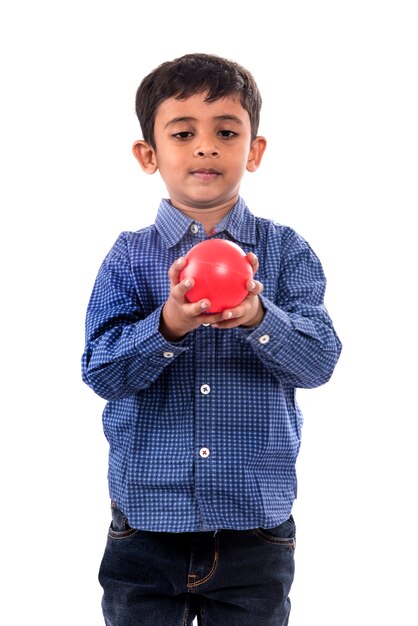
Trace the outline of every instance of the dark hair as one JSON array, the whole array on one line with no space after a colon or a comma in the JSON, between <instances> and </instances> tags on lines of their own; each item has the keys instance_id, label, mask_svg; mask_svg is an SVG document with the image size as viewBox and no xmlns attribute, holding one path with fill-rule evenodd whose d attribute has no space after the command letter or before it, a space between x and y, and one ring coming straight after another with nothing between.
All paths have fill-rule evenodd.
<instances>
[{"instance_id":1,"label":"dark hair","mask_svg":"<svg viewBox=\"0 0 418 626\"><path fill-rule=\"evenodd\" d=\"M200 53L186 55L164 63L160 65L144 78L138 88L136 95L136 112L143 135L143 139L149 143L155 148L154 127L156 112L158 107L164 100L174 97L181 100L202 92L207 92L206 101L212 102L233 94L239 94L242 106L249 114L251 126L251 136L252 140L257 136L262 100L256 83L251 73L237 63L218 56Z\"/></svg>"}]
</instances>

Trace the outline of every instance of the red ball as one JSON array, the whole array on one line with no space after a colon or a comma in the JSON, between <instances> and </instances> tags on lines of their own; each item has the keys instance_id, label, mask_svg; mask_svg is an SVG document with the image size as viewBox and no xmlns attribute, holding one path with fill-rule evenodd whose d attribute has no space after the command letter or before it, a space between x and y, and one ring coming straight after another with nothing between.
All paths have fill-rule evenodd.
<instances>
[{"instance_id":1,"label":"red ball","mask_svg":"<svg viewBox=\"0 0 418 626\"><path fill-rule=\"evenodd\" d=\"M211 305L207 312L212 313L217 313L229 308L233 308L241 303L249 293L246 287L246 282L253 277L252 267L244 251L236 244L230 241L221 239L208 239L197 244L185 255L186 265L180 273L180 279L193 278L195 282L194 286L186 293L186 298L191 302L196 302L204 298L210 300Z\"/></svg>"}]
</instances>

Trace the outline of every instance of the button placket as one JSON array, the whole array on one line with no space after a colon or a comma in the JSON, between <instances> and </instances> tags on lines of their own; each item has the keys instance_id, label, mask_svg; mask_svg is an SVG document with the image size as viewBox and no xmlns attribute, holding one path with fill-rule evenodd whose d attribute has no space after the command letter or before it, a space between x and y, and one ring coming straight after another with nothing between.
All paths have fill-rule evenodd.
<instances>
[{"instance_id":1,"label":"button placket","mask_svg":"<svg viewBox=\"0 0 418 626\"><path fill-rule=\"evenodd\" d=\"M193 451L194 461L194 488L201 518L204 521L210 514L211 505L208 501L207 489L212 480L212 475L216 459L216 435L213 431L215 419L214 413L216 410L214 406L217 393L217 380L214 371L215 359L212 334L208 328L196 333L195 344L195 363L194 376L195 386L194 390L195 396L194 400L195 410L194 447Z\"/></svg>"}]
</instances>

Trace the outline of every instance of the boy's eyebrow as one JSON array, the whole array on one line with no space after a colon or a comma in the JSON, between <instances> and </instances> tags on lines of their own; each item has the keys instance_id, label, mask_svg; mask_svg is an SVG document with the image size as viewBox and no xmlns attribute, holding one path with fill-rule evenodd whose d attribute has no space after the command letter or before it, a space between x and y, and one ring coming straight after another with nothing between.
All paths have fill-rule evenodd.
<instances>
[{"instance_id":1,"label":"boy's eyebrow","mask_svg":"<svg viewBox=\"0 0 418 626\"><path fill-rule=\"evenodd\" d=\"M164 128L171 126L169 125L174 125L181 122L195 122L199 120L191 116L180 116L170 120L165 124ZM219 120L236 122L235 123L242 126L243 124L242 120L236 116L231 114L226 114L222 115L214 116L214 120Z\"/></svg>"}]
</instances>

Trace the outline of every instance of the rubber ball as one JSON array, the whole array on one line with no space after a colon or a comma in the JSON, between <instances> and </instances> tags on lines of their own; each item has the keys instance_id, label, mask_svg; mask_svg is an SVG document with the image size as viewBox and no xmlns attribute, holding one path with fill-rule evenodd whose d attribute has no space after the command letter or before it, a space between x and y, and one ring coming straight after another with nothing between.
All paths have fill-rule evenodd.
<instances>
[{"instance_id":1,"label":"rubber ball","mask_svg":"<svg viewBox=\"0 0 418 626\"><path fill-rule=\"evenodd\" d=\"M180 281L190 277L195 281L194 286L186 293L186 297L189 302L196 302L202 299L209 299L211 304L207 313L219 313L226 309L233 308L241 303L249 293L246 287L247 281L253 277L252 267L244 251L235 243L227 240L214 238L205 240L197 244L185 255L186 265L180 273Z\"/></svg>"}]
</instances>

